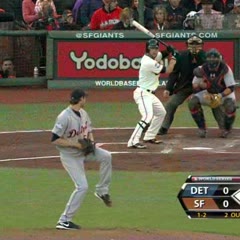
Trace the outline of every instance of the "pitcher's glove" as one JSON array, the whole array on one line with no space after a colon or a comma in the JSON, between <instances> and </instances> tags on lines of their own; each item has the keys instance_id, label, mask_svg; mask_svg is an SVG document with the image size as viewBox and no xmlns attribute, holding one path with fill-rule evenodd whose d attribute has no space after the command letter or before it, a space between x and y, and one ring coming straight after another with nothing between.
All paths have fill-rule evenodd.
<instances>
[{"instance_id":1,"label":"pitcher's glove","mask_svg":"<svg viewBox=\"0 0 240 240\"><path fill-rule=\"evenodd\" d=\"M209 105L211 108L215 108L219 107L222 103L222 96L221 94L217 94L205 93L207 94L203 94L205 95L203 96L205 100Z\"/></svg>"},{"instance_id":2,"label":"pitcher's glove","mask_svg":"<svg viewBox=\"0 0 240 240\"><path fill-rule=\"evenodd\" d=\"M82 150L84 154L84 156L86 156L92 153L94 154L95 150L95 143L90 140L90 139L85 138L83 139L78 139L78 141L82 146Z\"/></svg>"}]
</instances>

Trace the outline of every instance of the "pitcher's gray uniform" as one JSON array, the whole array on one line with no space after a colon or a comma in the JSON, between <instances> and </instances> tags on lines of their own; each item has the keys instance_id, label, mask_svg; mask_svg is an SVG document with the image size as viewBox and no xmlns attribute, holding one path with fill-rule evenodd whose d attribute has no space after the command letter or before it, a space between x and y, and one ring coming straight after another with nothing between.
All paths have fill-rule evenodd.
<instances>
[{"instance_id":1,"label":"pitcher's gray uniform","mask_svg":"<svg viewBox=\"0 0 240 240\"><path fill-rule=\"evenodd\" d=\"M88 138L92 133L91 121L86 111L82 107L79 111L80 114L72 108L72 105L71 105L61 112L57 118L54 126L52 130L53 135L59 137L68 141L70 146L63 146L56 144L56 148L60 151L60 158L63 166L70 176L76 187L71 196L66 206L66 207L59 220L59 224L57 225L57 229L70 229L65 227L69 222L74 225L71 220L81 205L87 190L88 186L84 168L84 161L95 160L100 162L100 178L99 182L96 186L96 196L99 197L108 195L109 187L111 179L112 168L111 161L111 153L103 149L96 147L94 154L84 155L81 149L73 146L78 143L78 138ZM80 91L80 99L82 94L85 98L85 93ZM75 99L77 95L78 96L75 92ZM107 205L103 198L104 203Z\"/></svg>"}]
</instances>

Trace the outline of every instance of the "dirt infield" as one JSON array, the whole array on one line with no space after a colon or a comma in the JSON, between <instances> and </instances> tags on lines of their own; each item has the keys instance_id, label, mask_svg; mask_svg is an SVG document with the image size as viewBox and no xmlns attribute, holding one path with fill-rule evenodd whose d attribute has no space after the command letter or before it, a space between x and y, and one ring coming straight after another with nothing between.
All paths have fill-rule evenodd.
<instances>
[{"instance_id":1,"label":"dirt infield","mask_svg":"<svg viewBox=\"0 0 240 240\"><path fill-rule=\"evenodd\" d=\"M228 140L219 138L219 133L217 129L210 129L206 139L199 139L196 135L196 129L171 129L168 136L163 136L164 143L159 145L148 145L147 149L142 150L128 149L126 146L127 141L133 129L95 129L95 138L100 146L112 152L113 156L113 170L142 171L185 171L189 172L196 171L214 171L233 170L240 169L240 129L235 129ZM29 132L1 133L0 136L4 140L0 150L0 167L4 167L55 168L62 168L59 159L57 150L49 143L51 134L47 131ZM240 239L238 237L199 233L169 232L150 232L134 230L109 229L83 230L78 233L74 232L59 232L52 229L44 229L40 231L27 232L13 231L5 234L3 238L0 234L0 239L9 240L20 240L41 239L61 240L65 239L74 240L80 239L89 240L144 240L154 240L160 239L169 240L194 239L199 240L203 239L220 240ZM0 103L4 104L19 103L67 102L70 90L23 89L7 89L0 89ZM102 101L132 101L132 90L91 91L89 97L89 102ZM87 169L96 169L97 165L93 163L86 163Z\"/></svg>"},{"instance_id":2,"label":"dirt infield","mask_svg":"<svg viewBox=\"0 0 240 240\"><path fill-rule=\"evenodd\" d=\"M196 129L172 129L169 134L163 137L164 142L159 145L148 145L148 149L139 150L135 149L130 149L126 147L128 139L133 129L97 129L93 132L100 146L112 152L113 156L113 168L116 170L141 171L185 171L189 172L194 171L216 171L240 169L240 163L239 159L240 151L240 129L235 129L231 136L227 139L218 138L218 129L210 129L208 133L208 138L201 140L196 135ZM51 136L50 132L42 131L44 132L26 132L2 133L1 135L5 140L1 148L1 153L0 166L19 167L26 167L33 168L37 167L46 168L62 168L59 159L57 150L48 142ZM96 163L86 163L87 169L96 169Z\"/></svg>"},{"instance_id":3,"label":"dirt infield","mask_svg":"<svg viewBox=\"0 0 240 240\"><path fill-rule=\"evenodd\" d=\"M181 239L188 240L239 240L238 237L231 236L227 236L215 234L200 233L192 233L190 234L186 232L167 232L163 231L159 232L153 231L154 232L149 232L138 230L125 230L117 229L111 230L113 229L105 230L98 229L92 230L86 230L86 229L78 231L58 231L46 229L41 230L43 231L23 232L17 231L13 231L3 238L0 237L1 240L183 240Z\"/></svg>"},{"instance_id":4,"label":"dirt infield","mask_svg":"<svg viewBox=\"0 0 240 240\"><path fill-rule=\"evenodd\" d=\"M60 90L47 89L29 88L25 87L21 88L0 88L0 104L12 104L33 103L37 103L60 102L68 102L71 90L67 89L66 90L58 89ZM130 89L123 90L113 89L109 90L103 89L90 89L85 91L89 93L88 102L133 102L132 94L134 90ZM156 95L163 101L165 100L162 98L163 88L162 88L157 91ZM239 101L240 98L240 86L236 90L236 96Z\"/></svg>"}]
</instances>

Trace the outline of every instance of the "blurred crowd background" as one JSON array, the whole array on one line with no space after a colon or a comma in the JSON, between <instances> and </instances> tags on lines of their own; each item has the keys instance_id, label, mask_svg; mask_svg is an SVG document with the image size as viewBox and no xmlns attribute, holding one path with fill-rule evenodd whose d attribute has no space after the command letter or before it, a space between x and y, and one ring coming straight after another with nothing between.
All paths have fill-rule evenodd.
<instances>
[{"instance_id":1,"label":"blurred crowd background","mask_svg":"<svg viewBox=\"0 0 240 240\"><path fill-rule=\"evenodd\" d=\"M46 31L87 30L136 30L132 24L132 20L140 21L147 28L151 30L220 30L228 29L235 30L240 29L240 0L148 0L141 2L138 0L0 0L0 29L4 31L9 30L21 31L42 30ZM3 34L0 38L0 56L1 66L0 77L4 78L9 77L32 77L34 66L38 66L40 71L40 76L45 74L44 69L46 61L46 38L44 34L37 36L10 36ZM3 70L6 59L8 64L7 72Z\"/></svg>"}]
</instances>

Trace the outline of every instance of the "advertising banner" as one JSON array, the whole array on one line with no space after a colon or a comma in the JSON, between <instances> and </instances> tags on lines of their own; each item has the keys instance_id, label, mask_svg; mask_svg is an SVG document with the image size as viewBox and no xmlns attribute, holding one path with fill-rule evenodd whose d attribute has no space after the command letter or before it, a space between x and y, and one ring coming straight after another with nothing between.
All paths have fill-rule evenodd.
<instances>
[{"instance_id":1,"label":"advertising banner","mask_svg":"<svg viewBox=\"0 0 240 240\"><path fill-rule=\"evenodd\" d=\"M97 40L91 41L84 40L78 41L64 41L57 41L57 58L56 60L57 66L54 78L67 80L68 79L85 79L83 80L92 79L105 79L116 80L120 79L131 80L137 80L138 76L138 70L140 66L140 62L141 58L145 52L145 45L146 41L138 41L126 40L116 41L112 40L96 41ZM209 41L204 42L204 50L208 50L211 48L217 48L222 54L224 58L233 70L234 64L234 42L225 40L219 41L220 40ZM185 40L181 41L169 41L168 44L174 46L177 50L182 50L186 49ZM160 78L164 79L168 76L163 74ZM165 49L165 46L160 46L161 51ZM165 63L167 66L167 59Z\"/></svg>"}]
</instances>

